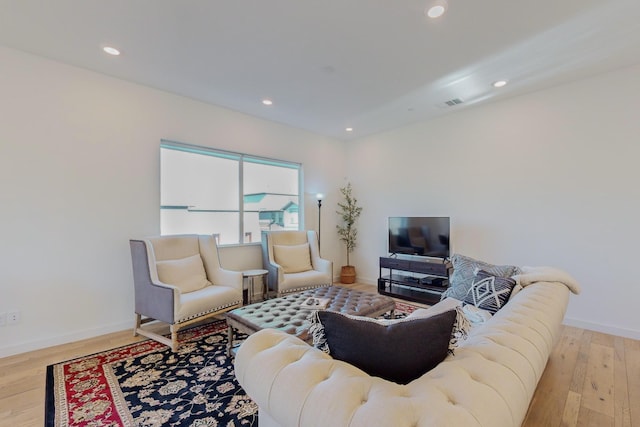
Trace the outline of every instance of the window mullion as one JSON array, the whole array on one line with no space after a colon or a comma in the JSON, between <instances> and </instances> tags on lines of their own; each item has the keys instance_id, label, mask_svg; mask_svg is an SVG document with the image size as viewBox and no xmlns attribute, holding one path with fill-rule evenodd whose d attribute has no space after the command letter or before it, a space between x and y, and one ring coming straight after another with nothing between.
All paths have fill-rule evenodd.
<instances>
[{"instance_id":1,"label":"window mullion","mask_svg":"<svg viewBox=\"0 0 640 427\"><path fill-rule=\"evenodd\" d=\"M240 244L245 244L244 229L244 157L245 156L241 155L239 161L239 198L238 196L239 204L239 236Z\"/></svg>"}]
</instances>

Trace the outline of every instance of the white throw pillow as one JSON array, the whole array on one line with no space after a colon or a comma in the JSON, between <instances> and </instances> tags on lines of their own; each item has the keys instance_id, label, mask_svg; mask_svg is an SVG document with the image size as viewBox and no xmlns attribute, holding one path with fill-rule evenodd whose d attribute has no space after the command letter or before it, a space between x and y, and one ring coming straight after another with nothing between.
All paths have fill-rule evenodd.
<instances>
[{"instance_id":1,"label":"white throw pillow","mask_svg":"<svg viewBox=\"0 0 640 427\"><path fill-rule=\"evenodd\" d=\"M199 254L176 260L157 261L156 264L158 276L161 282L179 287L182 293L186 293L202 289L206 286L212 283L207 280L206 273L202 260Z\"/></svg>"},{"instance_id":2,"label":"white throw pillow","mask_svg":"<svg viewBox=\"0 0 640 427\"><path fill-rule=\"evenodd\" d=\"M275 262L281 266L286 274L302 272L312 270L309 246L308 242L300 245L273 245Z\"/></svg>"},{"instance_id":3,"label":"white throw pillow","mask_svg":"<svg viewBox=\"0 0 640 427\"><path fill-rule=\"evenodd\" d=\"M406 318L419 318L428 317L448 311L462 305L462 301L456 299L451 297L447 297L431 307L418 309L409 314Z\"/></svg>"},{"instance_id":4,"label":"white throw pillow","mask_svg":"<svg viewBox=\"0 0 640 427\"><path fill-rule=\"evenodd\" d=\"M467 304L462 307L463 312L469 321L474 325L484 323L490 319L493 315L490 311L477 307L471 304Z\"/></svg>"},{"instance_id":5,"label":"white throw pillow","mask_svg":"<svg viewBox=\"0 0 640 427\"><path fill-rule=\"evenodd\" d=\"M449 354L455 354L455 350L468 336L471 329L471 326L461 307L462 301L449 297L447 297L436 304L428 308L416 310L407 316L407 319L412 319L427 318L452 310L456 310L456 319L455 319L449 345Z\"/></svg>"}]
</instances>

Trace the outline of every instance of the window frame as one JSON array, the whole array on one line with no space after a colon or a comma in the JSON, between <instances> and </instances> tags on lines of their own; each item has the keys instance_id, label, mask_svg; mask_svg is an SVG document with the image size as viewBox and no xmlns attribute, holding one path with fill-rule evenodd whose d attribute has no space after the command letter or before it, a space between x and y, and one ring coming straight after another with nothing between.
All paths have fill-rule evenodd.
<instances>
[{"instance_id":1,"label":"window frame","mask_svg":"<svg viewBox=\"0 0 640 427\"><path fill-rule=\"evenodd\" d=\"M301 163L227 150L191 144L164 139L160 139L160 154L162 149L166 149L180 151L195 154L212 156L237 161L238 163L238 210L229 211L238 214L238 220L239 224L238 235L240 241L237 243L220 244L220 246L232 246L261 245L260 241L256 242L245 242L245 224L244 166L245 162L255 163L265 165L293 169L298 171L298 230L304 230L304 211L303 166ZM175 209L178 208L170 205L163 206L160 200L160 213L165 209ZM160 181L162 181L162 167L160 167ZM162 198L162 186L160 186L160 198Z\"/></svg>"}]
</instances>

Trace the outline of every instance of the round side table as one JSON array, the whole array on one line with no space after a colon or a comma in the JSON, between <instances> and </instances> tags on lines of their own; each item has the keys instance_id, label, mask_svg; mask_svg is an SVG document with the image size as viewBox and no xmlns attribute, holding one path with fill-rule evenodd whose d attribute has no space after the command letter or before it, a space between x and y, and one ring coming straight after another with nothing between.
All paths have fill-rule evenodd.
<instances>
[{"instance_id":1,"label":"round side table","mask_svg":"<svg viewBox=\"0 0 640 427\"><path fill-rule=\"evenodd\" d=\"M252 269L250 270L246 270L242 272L243 276L243 281L248 278L248 296L247 294L248 303L251 304L255 302L255 277L261 277L263 286L263 299L267 299L268 286L267 285L267 277L268 271L263 269Z\"/></svg>"}]
</instances>

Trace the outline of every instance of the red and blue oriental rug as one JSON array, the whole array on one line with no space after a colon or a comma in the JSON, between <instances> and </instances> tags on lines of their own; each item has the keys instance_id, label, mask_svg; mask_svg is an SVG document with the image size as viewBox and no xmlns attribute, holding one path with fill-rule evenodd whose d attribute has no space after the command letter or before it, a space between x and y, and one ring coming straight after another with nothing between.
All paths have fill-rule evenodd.
<instances>
[{"instance_id":1,"label":"red and blue oriental rug","mask_svg":"<svg viewBox=\"0 0 640 427\"><path fill-rule=\"evenodd\" d=\"M232 359L226 357L226 324L223 320L179 332L181 344L177 353L173 353L167 346L152 340L148 340L103 352L47 366L45 423L46 427L97 426L115 427L120 426L237 427L258 425L258 407L245 393L235 379ZM404 317L417 307L397 302L396 318Z\"/></svg>"},{"instance_id":2,"label":"red and blue oriental rug","mask_svg":"<svg viewBox=\"0 0 640 427\"><path fill-rule=\"evenodd\" d=\"M47 375L45 426L52 426L239 426L257 426L257 407L236 382L232 362L226 355L226 324L223 320L186 330L180 333L181 346L175 354L167 346L151 340L129 345L112 350L48 366Z\"/></svg>"}]
</instances>

